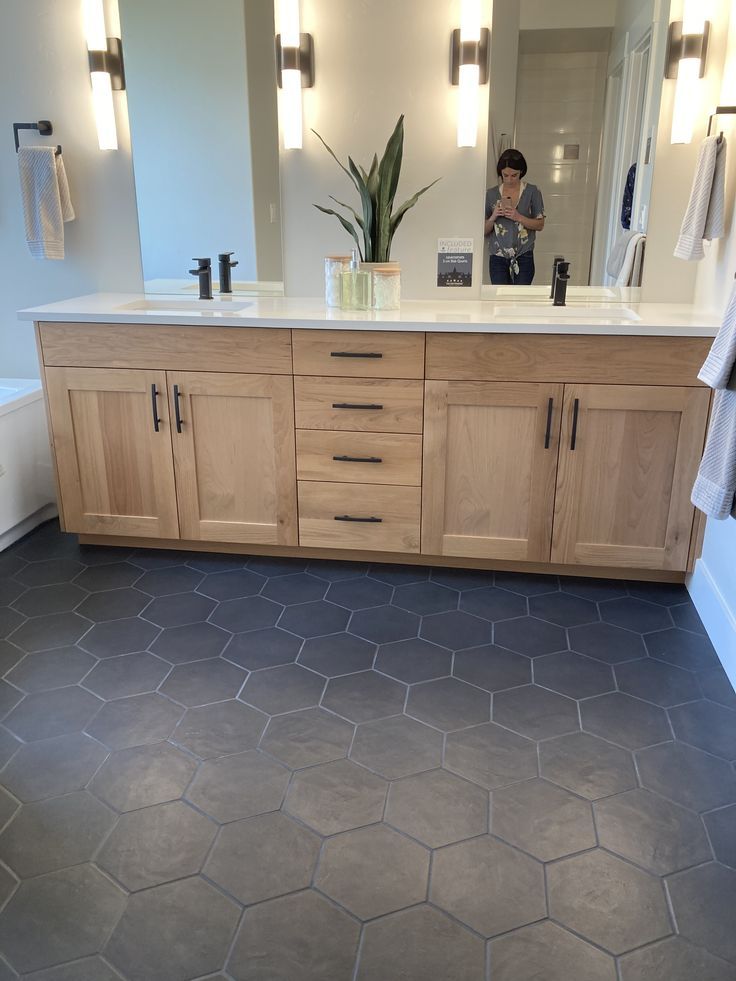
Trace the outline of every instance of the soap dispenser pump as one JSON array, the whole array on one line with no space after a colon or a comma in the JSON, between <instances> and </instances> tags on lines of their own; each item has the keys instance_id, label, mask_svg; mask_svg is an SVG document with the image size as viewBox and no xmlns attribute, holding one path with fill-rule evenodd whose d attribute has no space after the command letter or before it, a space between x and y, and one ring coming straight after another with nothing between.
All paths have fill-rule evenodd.
<instances>
[{"instance_id":1,"label":"soap dispenser pump","mask_svg":"<svg viewBox=\"0 0 736 981\"><path fill-rule=\"evenodd\" d=\"M370 308L370 292L371 280L370 273L360 269L358 250L353 248L349 265L342 275L341 305L343 309L365 310Z\"/></svg>"}]
</instances>

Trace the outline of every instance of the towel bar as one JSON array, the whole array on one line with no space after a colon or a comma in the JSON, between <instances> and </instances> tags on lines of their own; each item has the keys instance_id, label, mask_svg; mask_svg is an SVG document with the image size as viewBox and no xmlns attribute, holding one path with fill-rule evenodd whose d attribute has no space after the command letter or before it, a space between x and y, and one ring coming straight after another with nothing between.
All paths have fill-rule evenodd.
<instances>
[{"instance_id":1,"label":"towel bar","mask_svg":"<svg viewBox=\"0 0 736 981\"><path fill-rule=\"evenodd\" d=\"M713 119L717 116L727 114L736 114L736 106L725 106L716 106L714 110L709 117L707 136L711 136L711 130ZM719 140L723 135L722 131L719 136Z\"/></svg>"},{"instance_id":2,"label":"towel bar","mask_svg":"<svg viewBox=\"0 0 736 981\"><path fill-rule=\"evenodd\" d=\"M48 120L40 120L35 123L13 123L14 138L16 154L20 148L19 135L19 130L26 129L38 130L39 134L45 136L53 135L53 128L52 123ZM61 145L57 145L56 150L56 155L60 155L62 151Z\"/></svg>"}]
</instances>

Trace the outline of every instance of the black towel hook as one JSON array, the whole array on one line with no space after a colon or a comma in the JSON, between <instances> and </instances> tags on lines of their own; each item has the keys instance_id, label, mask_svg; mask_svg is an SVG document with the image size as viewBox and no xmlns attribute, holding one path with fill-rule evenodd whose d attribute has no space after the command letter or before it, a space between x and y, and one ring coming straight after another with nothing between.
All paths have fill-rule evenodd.
<instances>
[{"instance_id":1,"label":"black towel hook","mask_svg":"<svg viewBox=\"0 0 736 981\"><path fill-rule=\"evenodd\" d=\"M32 123L13 123L15 149L17 154L20 147L19 136L19 130L37 130L41 136L49 136L53 134L53 128L52 123L48 120L39 120L38 122ZM62 151L61 145L57 145L56 150L56 155L60 155Z\"/></svg>"}]
</instances>

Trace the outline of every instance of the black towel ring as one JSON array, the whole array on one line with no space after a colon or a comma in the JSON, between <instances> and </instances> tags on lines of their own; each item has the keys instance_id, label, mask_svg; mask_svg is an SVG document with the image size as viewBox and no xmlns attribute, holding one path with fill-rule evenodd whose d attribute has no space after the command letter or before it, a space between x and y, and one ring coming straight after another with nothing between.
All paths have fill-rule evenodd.
<instances>
[{"instance_id":1,"label":"black towel ring","mask_svg":"<svg viewBox=\"0 0 736 981\"><path fill-rule=\"evenodd\" d=\"M48 136L53 134L53 128L52 123L48 120L40 120L35 123L13 123L15 149L17 154L20 147L19 136L19 130L37 130L41 136ZM62 153L62 149L61 145L57 145L55 152L57 156Z\"/></svg>"}]
</instances>

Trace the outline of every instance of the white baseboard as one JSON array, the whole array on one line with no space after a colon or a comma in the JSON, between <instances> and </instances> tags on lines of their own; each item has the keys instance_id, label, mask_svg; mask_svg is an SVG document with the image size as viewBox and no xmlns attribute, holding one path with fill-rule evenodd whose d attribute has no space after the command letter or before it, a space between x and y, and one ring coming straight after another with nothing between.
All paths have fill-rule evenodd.
<instances>
[{"instance_id":1,"label":"white baseboard","mask_svg":"<svg viewBox=\"0 0 736 981\"><path fill-rule=\"evenodd\" d=\"M59 513L56 504L47 504L0 535L0 552L33 530L37 526L54 517Z\"/></svg>"},{"instance_id":2,"label":"white baseboard","mask_svg":"<svg viewBox=\"0 0 736 981\"><path fill-rule=\"evenodd\" d=\"M693 574L687 583L687 587L694 604L722 664L732 683L736 689L736 610L731 607L711 575L705 562L701 558L697 563Z\"/></svg>"}]
</instances>

